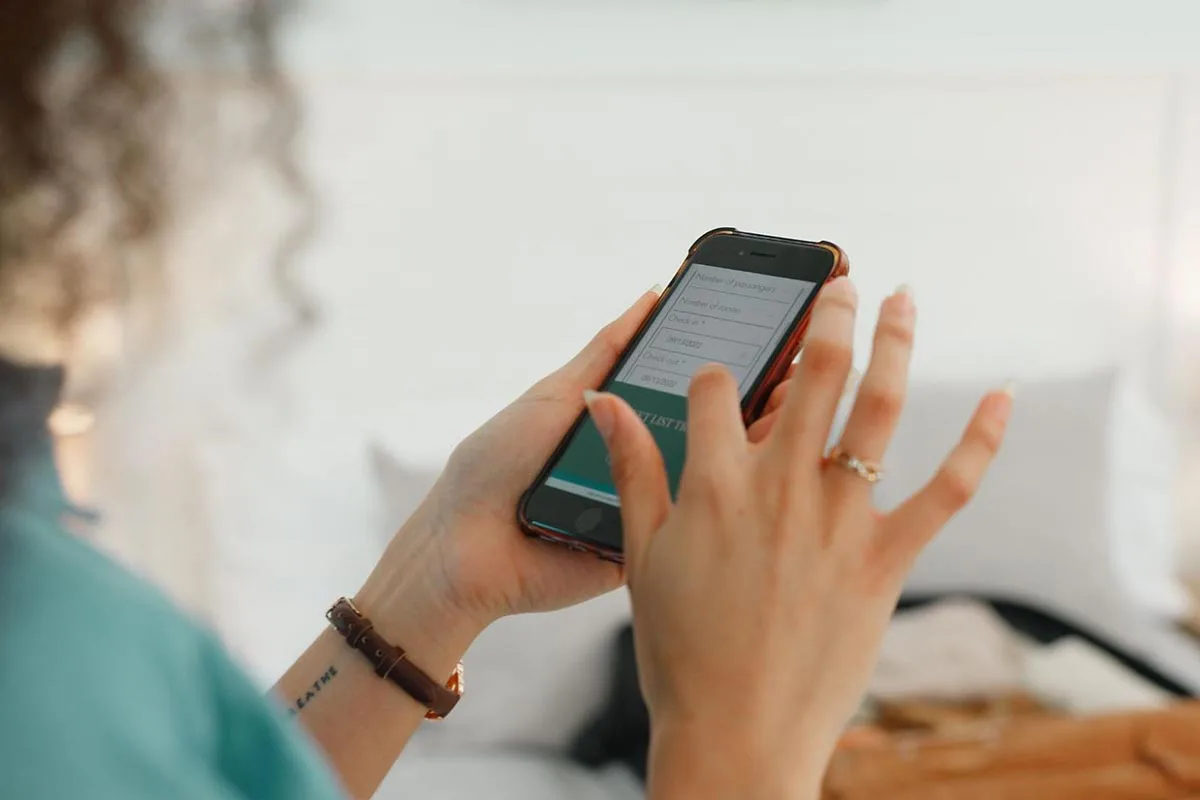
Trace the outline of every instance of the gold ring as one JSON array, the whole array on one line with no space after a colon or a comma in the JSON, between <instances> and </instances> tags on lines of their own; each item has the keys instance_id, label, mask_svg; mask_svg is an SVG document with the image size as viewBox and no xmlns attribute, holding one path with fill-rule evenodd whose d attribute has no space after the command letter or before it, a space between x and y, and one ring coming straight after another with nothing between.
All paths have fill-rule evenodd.
<instances>
[{"instance_id":1,"label":"gold ring","mask_svg":"<svg viewBox=\"0 0 1200 800\"><path fill-rule=\"evenodd\" d=\"M880 481L883 476L883 471L880 465L862 459L848 453L838 445L827 456L826 461L837 465L861 478L869 483L874 484Z\"/></svg>"}]
</instances>

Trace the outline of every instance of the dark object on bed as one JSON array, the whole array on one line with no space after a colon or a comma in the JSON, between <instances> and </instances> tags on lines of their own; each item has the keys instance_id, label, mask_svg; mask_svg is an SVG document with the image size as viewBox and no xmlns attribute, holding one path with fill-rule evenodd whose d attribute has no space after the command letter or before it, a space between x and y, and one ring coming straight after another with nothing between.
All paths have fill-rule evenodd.
<instances>
[{"instance_id":1,"label":"dark object on bed","mask_svg":"<svg viewBox=\"0 0 1200 800\"><path fill-rule=\"evenodd\" d=\"M644 780L646 772L649 737L649 718L638 683L631 627L626 627L616 636L612 665L612 687L608 700L597 716L578 734L571 748L572 759L586 766L598 767L614 762L623 763ZM953 595L959 598L972 599L986 603L1016 632L1043 645L1048 645L1070 636L1081 638L1110 655L1129 670L1171 694L1184 699L1193 696L1188 690L1152 667L1095 635L1053 615L1026 604L1006 600L966 595ZM951 595L902 598L896 613L901 614L934 602L951 599Z\"/></svg>"},{"instance_id":2,"label":"dark object on bed","mask_svg":"<svg viewBox=\"0 0 1200 800\"><path fill-rule=\"evenodd\" d=\"M627 626L616 634L611 666L612 680L609 697L599 715L578 734L571 748L571 759L589 767L600 767L613 762L623 763L644 781L646 774L650 731L648 713L640 690L635 659L632 628Z\"/></svg>"}]
</instances>

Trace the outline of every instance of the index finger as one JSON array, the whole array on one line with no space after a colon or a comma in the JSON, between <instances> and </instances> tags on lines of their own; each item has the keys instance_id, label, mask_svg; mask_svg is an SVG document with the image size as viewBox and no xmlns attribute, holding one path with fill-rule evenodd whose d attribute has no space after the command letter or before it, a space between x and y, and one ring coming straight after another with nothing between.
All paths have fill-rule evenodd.
<instances>
[{"instance_id":1,"label":"index finger","mask_svg":"<svg viewBox=\"0 0 1200 800\"><path fill-rule=\"evenodd\" d=\"M726 368L717 364L703 366L692 378L689 388L687 419L686 460L688 469L709 469L714 464L723 464L746 443L746 430L743 423L736 381Z\"/></svg>"}]
</instances>

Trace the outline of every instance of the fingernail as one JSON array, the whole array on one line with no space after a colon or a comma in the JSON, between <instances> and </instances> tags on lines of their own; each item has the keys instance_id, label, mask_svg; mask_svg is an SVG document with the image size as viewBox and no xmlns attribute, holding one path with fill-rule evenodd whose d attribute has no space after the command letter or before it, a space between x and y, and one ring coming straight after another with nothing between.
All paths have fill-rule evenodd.
<instances>
[{"instance_id":1,"label":"fingernail","mask_svg":"<svg viewBox=\"0 0 1200 800\"><path fill-rule=\"evenodd\" d=\"M903 302L903 307L907 310L912 310L915 306L915 300L912 288L909 284L903 284L896 289L893 296L898 298Z\"/></svg>"},{"instance_id":2,"label":"fingernail","mask_svg":"<svg viewBox=\"0 0 1200 800\"><path fill-rule=\"evenodd\" d=\"M601 393L591 390L584 390L583 397L592 419L603 439L607 442L611 435L613 420L611 410L604 404L595 402L601 397Z\"/></svg>"},{"instance_id":3,"label":"fingernail","mask_svg":"<svg viewBox=\"0 0 1200 800\"><path fill-rule=\"evenodd\" d=\"M1014 380L1010 380L1002 387L1002 392L1011 398L1014 398L1017 390L1017 382Z\"/></svg>"},{"instance_id":4,"label":"fingernail","mask_svg":"<svg viewBox=\"0 0 1200 800\"><path fill-rule=\"evenodd\" d=\"M657 296L661 296L664 290L664 286L660 283L656 283L651 287L649 291Z\"/></svg>"}]
</instances>

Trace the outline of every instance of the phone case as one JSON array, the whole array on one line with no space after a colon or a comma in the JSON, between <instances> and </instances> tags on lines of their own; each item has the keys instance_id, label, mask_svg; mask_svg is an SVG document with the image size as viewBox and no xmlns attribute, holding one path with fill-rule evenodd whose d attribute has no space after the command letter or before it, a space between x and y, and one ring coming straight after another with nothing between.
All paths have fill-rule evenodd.
<instances>
[{"instance_id":1,"label":"phone case","mask_svg":"<svg viewBox=\"0 0 1200 800\"><path fill-rule=\"evenodd\" d=\"M600 559L620 564L624 563L623 552L562 534L539 526L527 518L526 510L529 497L540 486L578 428L586 418L586 409L578 418L527 491L521 497L517 510L518 524L527 536L583 553L590 553ZM663 303L668 299L699 247L707 241L717 236L732 235L751 237L759 240L790 243L797 242L822 247L833 253L836 263L825 283L849 273L849 263L845 253L838 245L826 241L811 242L767 235L746 233L730 226L710 230L697 238L689 248L686 256L662 294L658 302L642 322L631 341L639 340ZM774 388L780 383L799 352L809 324L811 313L806 315L766 372L762 381L745 403L744 418L747 425L754 421L760 414ZM607 384L616 374L624 358L624 352L602 383Z\"/></svg>"}]
</instances>

